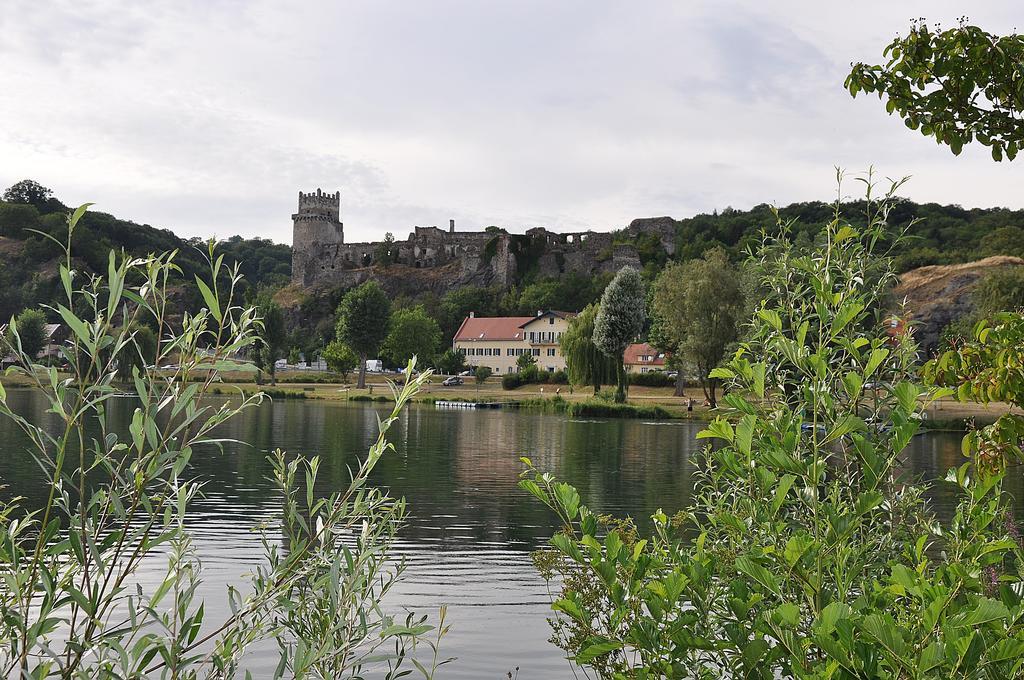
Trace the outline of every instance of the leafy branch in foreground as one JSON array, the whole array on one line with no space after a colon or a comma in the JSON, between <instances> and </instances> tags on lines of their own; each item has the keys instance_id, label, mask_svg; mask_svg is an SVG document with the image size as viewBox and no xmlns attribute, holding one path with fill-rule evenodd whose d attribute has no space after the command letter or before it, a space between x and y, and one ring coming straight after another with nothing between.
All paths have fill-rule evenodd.
<instances>
[{"instance_id":1,"label":"leafy branch in foreground","mask_svg":"<svg viewBox=\"0 0 1024 680\"><path fill-rule=\"evenodd\" d=\"M1021 116L1024 111L1024 90L1020 87L1021 66L1024 61L1024 37L1017 34L997 36L969 24L963 18L957 27L944 30L921 21L915 22L905 37L898 36L883 50L886 64L855 63L844 84L851 95L876 92L880 98L887 97L886 112L900 114L907 127L948 146L958 156L964 145L976 140L991 149L993 160L1001 161L1004 155L1011 161L1024 146L1024 128L1021 124Z\"/></svg>"},{"instance_id":2,"label":"leafy branch in foreground","mask_svg":"<svg viewBox=\"0 0 1024 680\"><path fill-rule=\"evenodd\" d=\"M18 425L30 442L29 452L43 472L49 495L38 508L14 498L0 505L0 671L6 677L116 677L233 678L247 649L260 641L275 641L281 654L274 677L403 676L415 668L429 678L441 663L436 646L447 629L442 621L432 640L424 636L434 628L412 614L397 622L380 602L402 574L402 564L388 559L396 531L404 519L405 503L367 485L368 475L392 448L386 434L430 373L416 375L411 361L405 386L396 390L393 412L380 422L379 435L344 490L319 499L313 491L320 459L290 458L278 450L271 456L276 484L285 503L279 520L261 528L265 558L244 589L229 587L230 615L222 621L207 622L205 603L195 595L202 572L186 522L189 504L203 489L186 471L197 449L221 446L216 428L262 401L263 395L240 392L230 400L207 399L221 362L253 348L263 323L254 309L238 305L239 269L226 267L211 243L206 253L210 278L195 281L207 305L197 313L172 318L167 282L177 270L174 253L140 258L109 256L107 276L83 279L73 270L70 246L59 243L65 256L59 272L64 298L50 308L70 328L71 338L60 350L67 374L39 364L22 340L17 320L11 321L9 344L19 363L11 371L29 380L47 401L56 423L37 424L14 410L0 384L0 413ZM107 406L115 396L134 405L130 423L125 429ZM165 577L153 586L139 576L164 561ZM68 216L68 245L87 205ZM433 651L429 665L412 658L420 644ZM139 328L152 328L156 346L140 337ZM118 382L119 371L133 389L126 395ZM152 366L175 365L170 372Z\"/></svg>"},{"instance_id":3,"label":"leafy branch in foreground","mask_svg":"<svg viewBox=\"0 0 1024 680\"><path fill-rule=\"evenodd\" d=\"M657 511L652 535L640 537L630 523L601 517L588 508L573 487L535 469L528 460L521 486L558 514L564 528L536 560L562 593L555 601L554 639L583 670L603 678L914 678L1018 678L1024 668L1024 562L1002 485L1002 466L963 465L946 476L961 498L952 521L940 524L925 504L926 485L908 477L901 462L928 402L950 392L917 384L913 334L887 334L880 303L892 274L887 228L887 208L896 183L859 229L836 214L810 252L796 251L783 236L768 238L753 256L762 294L746 342L727 365L712 372L731 388L723 399L728 410L698 436L712 441L697 471L694 503L673 518Z\"/></svg>"}]
</instances>

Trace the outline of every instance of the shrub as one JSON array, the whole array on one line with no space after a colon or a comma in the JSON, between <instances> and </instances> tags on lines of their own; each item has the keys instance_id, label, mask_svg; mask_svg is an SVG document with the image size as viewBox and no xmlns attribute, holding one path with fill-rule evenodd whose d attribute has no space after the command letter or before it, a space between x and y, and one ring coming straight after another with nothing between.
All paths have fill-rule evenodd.
<instances>
[{"instance_id":1,"label":"shrub","mask_svg":"<svg viewBox=\"0 0 1024 680\"><path fill-rule=\"evenodd\" d=\"M349 677L380 659L401 676L416 644L436 644L421 637L431 627L411 614L397 621L379 606L403 572L388 556L405 516L405 503L366 483L381 458L392 449L386 435L427 376L414 377L397 395L393 411L380 422L378 438L354 470L348 487L322 498L314 495L319 461L276 451L269 456L280 501L277 518L263 518L258 528L265 553L246 583L228 590L228 614L220 621L203 620L208 609L197 593L202 567L195 554L187 512L202 483L189 477L189 458L197 447L216 447L225 434L221 425L262 401L265 395L237 393L234 400L207 401L219 372L208 368L256 343L261 322L254 309L237 307L239 268L224 268L211 243L208 252L209 277L197 283L207 305L170 323L164 313L174 309L167 281L175 266L172 255L111 258L107 276L77 280L68 246L59 269L63 299L53 307L73 333L64 352L71 376L58 382L23 351L16 352L15 374L32 383L49 404L55 427L45 432L14 410L0 384L0 413L28 434L31 455L47 477L49 494L37 509L18 499L0 501L0 640L0 668L4 677L234 677L251 645L266 640L278 651L277 675L293 677ZM176 370L155 372L140 365L132 370L134 393L125 395L115 386L116 358L135 346L139 324L161 327L155 351L157 364L175 363ZM106 405L116 395L135 406L130 425L124 433ZM151 580L139 567L165 563L164 576ZM68 243L85 210L83 205L68 220ZM199 383L188 380L195 370L207 376ZM431 676L437 658L423 674Z\"/></svg>"},{"instance_id":2,"label":"shrub","mask_svg":"<svg viewBox=\"0 0 1024 680\"><path fill-rule=\"evenodd\" d=\"M506 390L514 390L524 384L520 374L518 373L510 373L502 376L502 387Z\"/></svg>"},{"instance_id":3,"label":"shrub","mask_svg":"<svg viewBox=\"0 0 1024 680\"><path fill-rule=\"evenodd\" d=\"M1001 485L1004 452L1019 456L1022 429L1016 421L1009 432L978 431L966 441L975 460L950 471L946 478L962 495L951 523L941 525L923 503L926 487L901 472L901 455L920 427L923 407L949 390L927 389L916 383L915 345L910 334L889 339L882 329L880 295L893 280L891 257L875 249L893 235L886 233L887 205L870 205L868 226L858 228L835 217L827 226L819 247L805 254L795 252L787 240L765 241L758 252L763 290L772 291L756 309L748 340L716 375L734 388L723 399L731 417L719 417L697 436L715 441L696 470L698 497L674 519L655 512L653 534L641 540L631 522L599 516L586 507L576 489L534 469L529 460L521 486L557 513L563 527L536 561L562 592L555 604L554 640L576 661L602 677L885 678L1019 677L1024 663L1024 577L1024 557ZM986 335L991 345L963 355L963 366L941 359L936 372L950 371L965 396L986 396L1024 335L1022 325ZM995 364L983 371L973 363ZM869 381L881 387L866 392Z\"/></svg>"},{"instance_id":4,"label":"shrub","mask_svg":"<svg viewBox=\"0 0 1024 680\"><path fill-rule=\"evenodd\" d=\"M668 387L674 385L674 379L669 377L666 373L659 371L654 371L645 373L627 373L629 384L634 385L652 387Z\"/></svg>"}]
</instances>

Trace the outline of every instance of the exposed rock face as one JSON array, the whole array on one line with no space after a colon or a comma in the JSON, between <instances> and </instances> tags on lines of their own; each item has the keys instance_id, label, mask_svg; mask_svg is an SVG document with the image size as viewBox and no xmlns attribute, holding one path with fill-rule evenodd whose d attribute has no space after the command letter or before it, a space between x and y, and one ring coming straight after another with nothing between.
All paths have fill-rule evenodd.
<instances>
[{"instance_id":1,"label":"exposed rock face","mask_svg":"<svg viewBox=\"0 0 1024 680\"><path fill-rule=\"evenodd\" d=\"M293 217L293 251L292 283L303 288L356 285L370 278L378 279L392 294L405 288L440 292L467 285L497 285L508 289L527 271L534 271L541 276L554 277L569 272L588 274L615 272L625 266L641 267L637 248L629 243L614 243L612 234L599 232L557 233L538 226L519 236L494 227L476 232L456 232L453 219L447 231L434 227L415 227L406 240L392 244L389 266L379 266L384 243L345 243L343 226L340 220L340 192L327 195L318 189L316 193L299 193L299 210ZM634 220L625 232L633 238L643 233L654 233L670 255L675 250L675 223L670 217Z\"/></svg>"},{"instance_id":2,"label":"exposed rock face","mask_svg":"<svg viewBox=\"0 0 1024 680\"><path fill-rule=\"evenodd\" d=\"M1021 258L1006 256L994 256L973 262L953 265L935 265L918 268L902 274L898 284L893 292L898 304L906 303L907 321L914 323L916 337L925 355L929 355L937 349L942 331L949 323L974 312L974 305L970 295L982 277L997 268L1023 266L1024 262Z\"/></svg>"}]
</instances>

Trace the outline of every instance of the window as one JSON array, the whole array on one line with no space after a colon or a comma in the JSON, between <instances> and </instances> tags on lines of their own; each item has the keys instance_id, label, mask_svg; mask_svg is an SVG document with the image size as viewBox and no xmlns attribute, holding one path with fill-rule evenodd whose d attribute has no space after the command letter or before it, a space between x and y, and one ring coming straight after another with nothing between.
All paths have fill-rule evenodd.
<instances>
[{"instance_id":1,"label":"window","mask_svg":"<svg viewBox=\"0 0 1024 680\"><path fill-rule=\"evenodd\" d=\"M555 321L554 317L550 317L549 320L549 324L552 325L553 325Z\"/></svg>"},{"instance_id":2,"label":"window","mask_svg":"<svg viewBox=\"0 0 1024 680\"><path fill-rule=\"evenodd\" d=\"M556 356L555 355L555 349L550 347L547 351L547 356L552 357Z\"/></svg>"},{"instance_id":3,"label":"window","mask_svg":"<svg viewBox=\"0 0 1024 680\"><path fill-rule=\"evenodd\" d=\"M537 349L533 349L532 352L532 356L538 357L540 356L540 352L539 348Z\"/></svg>"}]
</instances>

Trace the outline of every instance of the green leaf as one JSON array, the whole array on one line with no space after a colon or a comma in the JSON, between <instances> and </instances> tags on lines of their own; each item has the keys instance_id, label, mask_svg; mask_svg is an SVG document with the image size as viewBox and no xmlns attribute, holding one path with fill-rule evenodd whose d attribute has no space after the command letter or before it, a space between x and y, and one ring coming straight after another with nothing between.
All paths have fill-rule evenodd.
<instances>
[{"instance_id":1,"label":"green leaf","mask_svg":"<svg viewBox=\"0 0 1024 680\"><path fill-rule=\"evenodd\" d=\"M744 555L736 558L735 563L737 570L752 578L774 594L779 594L779 587L776 577L764 567L748 556Z\"/></svg>"},{"instance_id":2,"label":"green leaf","mask_svg":"<svg viewBox=\"0 0 1024 680\"><path fill-rule=\"evenodd\" d=\"M872 352L865 367L864 373L865 377L870 377L885 360L889 355L889 350L882 348L875 348Z\"/></svg>"},{"instance_id":3,"label":"green leaf","mask_svg":"<svg viewBox=\"0 0 1024 680\"><path fill-rule=\"evenodd\" d=\"M700 431L696 436L697 439L710 438L715 438L722 439L730 443L734 442L734 432L731 424L723 418L717 418L709 424L707 429Z\"/></svg>"},{"instance_id":4,"label":"green leaf","mask_svg":"<svg viewBox=\"0 0 1024 680\"><path fill-rule=\"evenodd\" d=\"M222 314L218 300L214 294L203 280L197 274L195 279L207 307L211 313L218 322L222 321Z\"/></svg>"},{"instance_id":5,"label":"green leaf","mask_svg":"<svg viewBox=\"0 0 1024 680\"><path fill-rule=\"evenodd\" d=\"M622 648L624 643L611 641L602 641L587 646L581 653L576 656L576 661L582 664L588 663L597 657Z\"/></svg>"}]
</instances>

